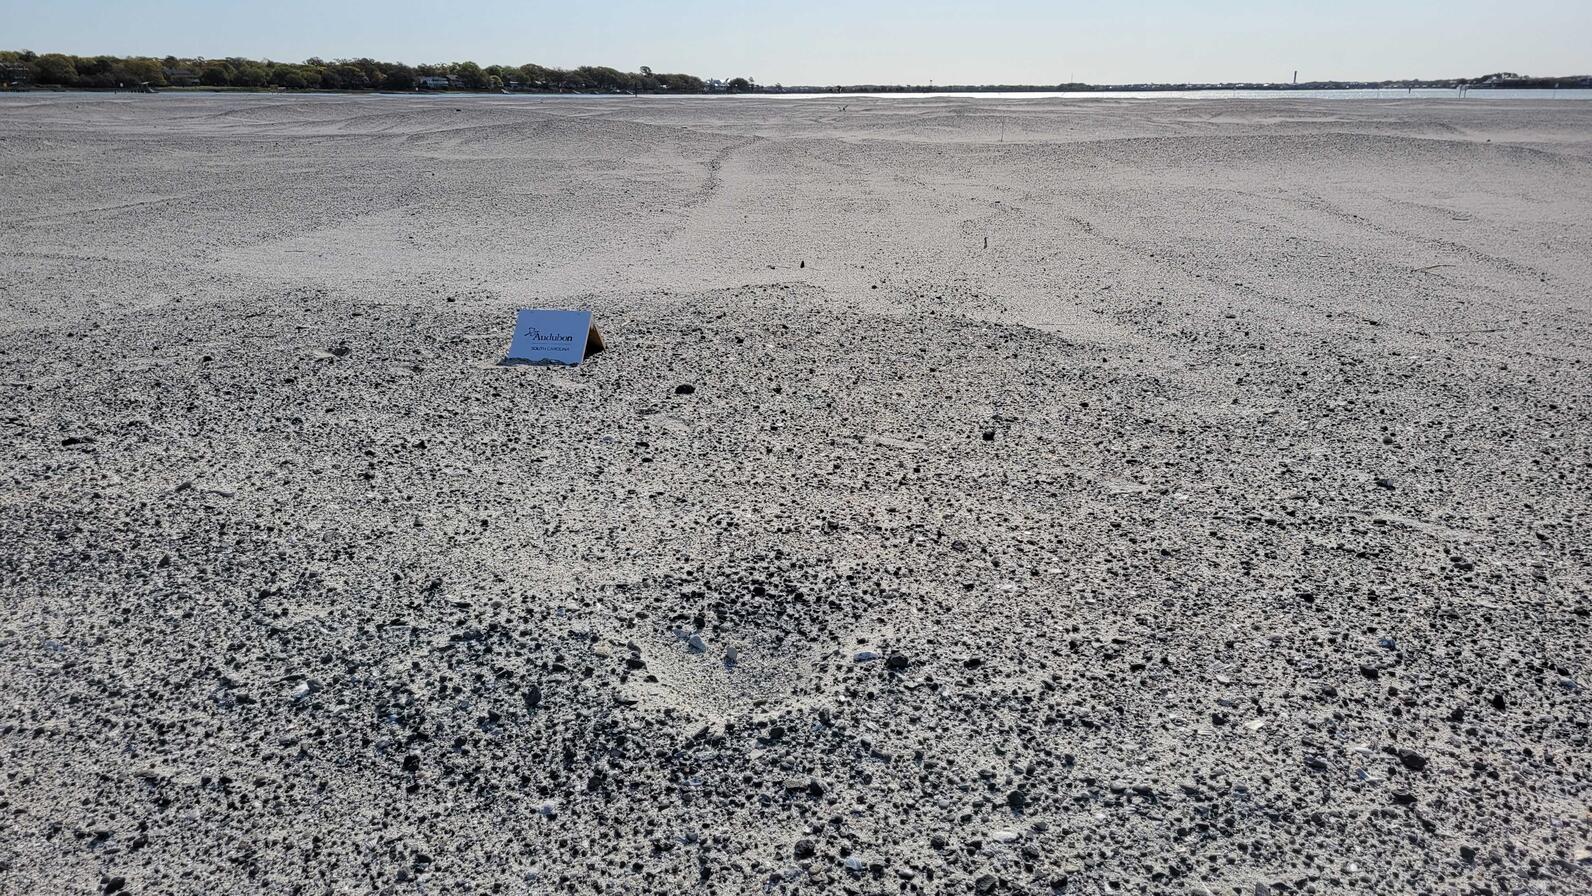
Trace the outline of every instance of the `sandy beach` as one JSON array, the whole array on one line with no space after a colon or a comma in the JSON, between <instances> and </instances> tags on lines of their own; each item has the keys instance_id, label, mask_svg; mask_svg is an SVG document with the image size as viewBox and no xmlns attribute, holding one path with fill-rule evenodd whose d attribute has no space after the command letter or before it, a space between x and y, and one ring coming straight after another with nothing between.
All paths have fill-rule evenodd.
<instances>
[{"instance_id":1,"label":"sandy beach","mask_svg":"<svg viewBox=\"0 0 1592 896\"><path fill-rule=\"evenodd\" d=\"M1592 101L1415 101L400 97L57 93L0 97L0 893L528 894L1573 893L1592 887ZM517 307L590 308L610 348L577 368L500 367Z\"/></svg>"}]
</instances>

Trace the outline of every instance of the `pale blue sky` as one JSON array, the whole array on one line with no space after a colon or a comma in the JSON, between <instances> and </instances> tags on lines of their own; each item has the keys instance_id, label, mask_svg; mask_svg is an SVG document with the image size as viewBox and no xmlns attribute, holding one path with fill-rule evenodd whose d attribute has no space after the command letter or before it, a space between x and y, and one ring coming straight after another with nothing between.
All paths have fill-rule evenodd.
<instances>
[{"instance_id":1,"label":"pale blue sky","mask_svg":"<svg viewBox=\"0 0 1592 896\"><path fill-rule=\"evenodd\" d=\"M1177 3L1170 0L1010 0L1003 2L816 0L778 4L692 0L608 0L604 3L485 0L414 2L410 0L274 0L264 3L217 0L0 0L0 48L116 55L243 56L281 60L365 56L415 63L472 59L481 63L604 64L632 71L643 65L711 77L751 76L764 83L1008 83L1285 80L1298 68L1301 80L1471 76L1501 70L1541 75L1592 73L1592 0L1377 2L1354 0Z\"/></svg>"}]
</instances>

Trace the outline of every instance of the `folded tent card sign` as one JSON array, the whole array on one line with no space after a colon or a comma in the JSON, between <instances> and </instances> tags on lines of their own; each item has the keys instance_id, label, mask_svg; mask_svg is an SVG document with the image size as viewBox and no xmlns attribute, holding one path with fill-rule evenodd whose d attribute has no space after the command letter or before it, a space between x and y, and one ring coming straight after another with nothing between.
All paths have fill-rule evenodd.
<instances>
[{"instance_id":1,"label":"folded tent card sign","mask_svg":"<svg viewBox=\"0 0 1592 896\"><path fill-rule=\"evenodd\" d=\"M584 311L540 309L520 309L517 313L514 332L508 352L501 364L555 364L574 365L605 348L602 336L594 324L591 313Z\"/></svg>"}]
</instances>

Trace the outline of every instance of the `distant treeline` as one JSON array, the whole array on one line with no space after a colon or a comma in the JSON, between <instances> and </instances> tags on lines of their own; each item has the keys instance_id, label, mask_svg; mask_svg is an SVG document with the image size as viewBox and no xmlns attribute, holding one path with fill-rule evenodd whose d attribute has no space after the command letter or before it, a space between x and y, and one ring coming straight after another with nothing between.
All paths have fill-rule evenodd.
<instances>
[{"instance_id":1,"label":"distant treeline","mask_svg":"<svg viewBox=\"0 0 1592 896\"><path fill-rule=\"evenodd\" d=\"M1108 84L1069 83L1034 85L839 85L819 87L792 87L772 88L770 92L799 93L942 93L983 92L998 93L1164 91L1287 90L1452 89L1461 87L1515 89L1592 88L1592 74L1555 77L1532 77L1509 73L1497 73L1478 77L1431 80L1421 80L1278 82L1170 83Z\"/></svg>"},{"instance_id":2,"label":"distant treeline","mask_svg":"<svg viewBox=\"0 0 1592 896\"><path fill-rule=\"evenodd\" d=\"M655 73L644 65L639 72L623 72L607 66L586 66L565 70L533 64L481 66L473 62L409 65L363 58L326 61L315 57L298 64L232 57L223 59L84 56L24 51L0 51L0 87L129 88L193 87L304 90L430 90L694 94L763 92L780 93L1063 92L1273 90L1501 88L1519 89L1592 88L1592 75L1534 77L1502 72L1471 78L1420 80L1277 82L1091 84L1082 83L1032 84L757 86L751 79L709 80L686 74Z\"/></svg>"},{"instance_id":3,"label":"distant treeline","mask_svg":"<svg viewBox=\"0 0 1592 896\"><path fill-rule=\"evenodd\" d=\"M562 92L690 93L751 91L751 80L709 81L687 74L654 73L648 66L633 74L604 66L587 66L566 70L531 64L516 66L481 66L473 62L411 65L362 58L325 61L314 57L298 64L231 57L226 59L81 56L53 53L39 54L25 51L0 51L0 86L53 86L73 88L204 87L409 91L418 89L487 91L510 90Z\"/></svg>"}]
</instances>

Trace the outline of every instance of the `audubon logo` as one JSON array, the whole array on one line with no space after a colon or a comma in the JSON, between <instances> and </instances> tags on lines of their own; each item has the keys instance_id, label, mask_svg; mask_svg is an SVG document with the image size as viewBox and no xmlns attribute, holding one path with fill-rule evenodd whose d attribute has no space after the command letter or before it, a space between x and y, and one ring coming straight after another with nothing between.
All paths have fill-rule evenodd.
<instances>
[{"instance_id":1,"label":"audubon logo","mask_svg":"<svg viewBox=\"0 0 1592 896\"><path fill-rule=\"evenodd\" d=\"M534 342L573 342L573 336L553 333L543 333L537 328L533 326L527 328L522 335Z\"/></svg>"}]
</instances>

